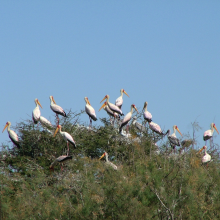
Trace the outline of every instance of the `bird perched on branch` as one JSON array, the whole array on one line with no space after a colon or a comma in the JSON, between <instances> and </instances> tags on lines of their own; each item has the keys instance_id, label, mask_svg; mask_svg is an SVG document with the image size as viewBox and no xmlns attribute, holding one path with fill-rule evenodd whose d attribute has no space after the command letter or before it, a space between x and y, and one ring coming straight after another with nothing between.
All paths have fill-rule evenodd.
<instances>
[{"instance_id":1,"label":"bird perched on branch","mask_svg":"<svg viewBox=\"0 0 220 220\"><path fill-rule=\"evenodd\" d=\"M38 99L37 98L33 101L35 101L36 106L32 113L32 117L34 124L37 124L40 118L41 113L40 112L39 105L42 109L42 107Z\"/></svg>"},{"instance_id":2,"label":"bird perched on branch","mask_svg":"<svg viewBox=\"0 0 220 220\"><path fill-rule=\"evenodd\" d=\"M144 105L143 109L145 110L143 116L146 121L147 122L151 122L152 121L152 117L151 113L147 111L147 108L148 102L145 102Z\"/></svg>"},{"instance_id":3,"label":"bird perched on branch","mask_svg":"<svg viewBox=\"0 0 220 220\"><path fill-rule=\"evenodd\" d=\"M135 116L134 115L132 124L141 132L146 132L146 127L141 124L138 122L137 121L137 117Z\"/></svg>"},{"instance_id":4,"label":"bird perched on branch","mask_svg":"<svg viewBox=\"0 0 220 220\"><path fill-rule=\"evenodd\" d=\"M123 102L123 93L127 95L129 98L129 95L124 91L126 90L122 89L120 90L121 96L116 99L115 104L117 106L121 109Z\"/></svg>"},{"instance_id":5,"label":"bird perched on branch","mask_svg":"<svg viewBox=\"0 0 220 220\"><path fill-rule=\"evenodd\" d=\"M174 149L174 151L176 146L180 146L180 142L178 138L176 136L176 130L180 133L181 137L182 135L179 129L175 124L173 127L173 129L174 133L170 135L170 130L168 130L168 137L170 144L173 148Z\"/></svg>"},{"instance_id":6,"label":"bird perched on branch","mask_svg":"<svg viewBox=\"0 0 220 220\"><path fill-rule=\"evenodd\" d=\"M54 171L54 167L57 163L61 163L61 171L63 171L63 169L62 164L70 160L72 160L72 156L71 156L64 155L60 156L53 161L53 163L51 163L50 168L49 166L50 170Z\"/></svg>"},{"instance_id":7,"label":"bird perched on branch","mask_svg":"<svg viewBox=\"0 0 220 220\"><path fill-rule=\"evenodd\" d=\"M204 163L202 164L207 163L211 161L211 156L207 153L206 149L207 151L207 147L205 146L204 146L200 149L199 153L203 151L204 150L205 150L204 155L202 158L202 163Z\"/></svg>"},{"instance_id":8,"label":"bird perched on branch","mask_svg":"<svg viewBox=\"0 0 220 220\"><path fill-rule=\"evenodd\" d=\"M119 169L118 168L117 166L108 160L108 153L107 152L103 152L105 153L98 159L101 160L105 155L106 161L106 165L110 166L115 170Z\"/></svg>"},{"instance_id":9,"label":"bird perched on branch","mask_svg":"<svg viewBox=\"0 0 220 220\"><path fill-rule=\"evenodd\" d=\"M215 129L218 134L219 134L219 133L215 124L213 123L211 123L211 129L204 132L203 139L205 141L205 145L206 147L207 140L212 138L213 137L214 129ZM211 145L211 142L210 143Z\"/></svg>"},{"instance_id":10,"label":"bird perched on branch","mask_svg":"<svg viewBox=\"0 0 220 220\"><path fill-rule=\"evenodd\" d=\"M88 115L89 115L90 123L90 128L92 125L92 120L96 121L97 119L94 108L92 107L87 97L84 98L86 103L85 110Z\"/></svg>"}]
</instances>

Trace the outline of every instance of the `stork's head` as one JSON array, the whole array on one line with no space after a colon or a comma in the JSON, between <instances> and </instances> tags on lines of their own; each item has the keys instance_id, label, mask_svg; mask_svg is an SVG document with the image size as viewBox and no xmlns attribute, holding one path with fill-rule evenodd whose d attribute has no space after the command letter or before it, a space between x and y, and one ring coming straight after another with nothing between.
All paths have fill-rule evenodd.
<instances>
[{"instance_id":1,"label":"stork's head","mask_svg":"<svg viewBox=\"0 0 220 220\"><path fill-rule=\"evenodd\" d=\"M38 99L37 98L34 100L37 106L37 104L41 107L42 109L42 107Z\"/></svg>"},{"instance_id":2,"label":"stork's head","mask_svg":"<svg viewBox=\"0 0 220 220\"><path fill-rule=\"evenodd\" d=\"M61 125L57 125L57 127L55 131L54 136L55 137L56 133L57 135L58 130L62 128L62 126Z\"/></svg>"},{"instance_id":3,"label":"stork's head","mask_svg":"<svg viewBox=\"0 0 220 220\"><path fill-rule=\"evenodd\" d=\"M213 127L216 131L218 133L219 135L219 133L215 124L216 123L211 123L211 127Z\"/></svg>"},{"instance_id":4,"label":"stork's head","mask_svg":"<svg viewBox=\"0 0 220 220\"><path fill-rule=\"evenodd\" d=\"M144 105L143 109L147 107L148 103L149 102L145 102Z\"/></svg>"},{"instance_id":5,"label":"stork's head","mask_svg":"<svg viewBox=\"0 0 220 220\"><path fill-rule=\"evenodd\" d=\"M124 89L122 89L120 90L121 94L123 93L127 95L129 98L129 96Z\"/></svg>"},{"instance_id":6,"label":"stork's head","mask_svg":"<svg viewBox=\"0 0 220 220\"><path fill-rule=\"evenodd\" d=\"M88 97L85 97L84 99L87 104L91 105L88 99Z\"/></svg>"},{"instance_id":7,"label":"stork's head","mask_svg":"<svg viewBox=\"0 0 220 220\"><path fill-rule=\"evenodd\" d=\"M6 128L11 125L11 122L8 121L5 126L2 132L3 133Z\"/></svg>"},{"instance_id":8,"label":"stork's head","mask_svg":"<svg viewBox=\"0 0 220 220\"><path fill-rule=\"evenodd\" d=\"M104 154L98 159L100 160L105 156L109 155L106 153L108 152L104 152Z\"/></svg>"},{"instance_id":9,"label":"stork's head","mask_svg":"<svg viewBox=\"0 0 220 220\"><path fill-rule=\"evenodd\" d=\"M100 103L106 99L108 100L109 99L109 95L106 95L102 100Z\"/></svg>"},{"instance_id":10,"label":"stork's head","mask_svg":"<svg viewBox=\"0 0 220 220\"><path fill-rule=\"evenodd\" d=\"M50 100L54 102L55 105L56 103L54 99L53 96L48 97L50 98Z\"/></svg>"},{"instance_id":11,"label":"stork's head","mask_svg":"<svg viewBox=\"0 0 220 220\"><path fill-rule=\"evenodd\" d=\"M198 153L201 153L203 150L207 149L206 145L205 147L204 145L199 151Z\"/></svg>"},{"instance_id":12,"label":"stork's head","mask_svg":"<svg viewBox=\"0 0 220 220\"><path fill-rule=\"evenodd\" d=\"M99 110L99 111L108 104L106 103L108 102L104 102L104 103Z\"/></svg>"},{"instance_id":13,"label":"stork's head","mask_svg":"<svg viewBox=\"0 0 220 220\"><path fill-rule=\"evenodd\" d=\"M139 113L135 105L134 104L130 105Z\"/></svg>"},{"instance_id":14,"label":"stork's head","mask_svg":"<svg viewBox=\"0 0 220 220\"><path fill-rule=\"evenodd\" d=\"M173 127L174 131L176 130L180 133L181 137L182 135L179 129L175 124Z\"/></svg>"}]
</instances>

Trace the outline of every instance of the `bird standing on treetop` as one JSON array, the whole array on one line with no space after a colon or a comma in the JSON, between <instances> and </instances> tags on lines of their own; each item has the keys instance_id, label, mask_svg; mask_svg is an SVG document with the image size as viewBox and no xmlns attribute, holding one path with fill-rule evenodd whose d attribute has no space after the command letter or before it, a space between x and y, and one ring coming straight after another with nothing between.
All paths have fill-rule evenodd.
<instances>
[{"instance_id":1,"label":"bird standing on treetop","mask_svg":"<svg viewBox=\"0 0 220 220\"><path fill-rule=\"evenodd\" d=\"M138 113L139 113L135 105L133 103L131 106L131 110L128 114L127 112L126 116L123 118L119 131L120 134L122 130L122 127L126 125L127 123L128 125L128 123L131 119L133 111L134 108Z\"/></svg>"},{"instance_id":2,"label":"bird standing on treetop","mask_svg":"<svg viewBox=\"0 0 220 220\"><path fill-rule=\"evenodd\" d=\"M63 155L61 156L60 156L54 160L52 164L51 164L49 168L50 168L50 170L54 171L54 167L57 163L61 163L61 171L63 171L62 163L63 165L64 162L68 162L67 161L72 159L72 156Z\"/></svg>"},{"instance_id":3,"label":"bird standing on treetop","mask_svg":"<svg viewBox=\"0 0 220 220\"><path fill-rule=\"evenodd\" d=\"M94 108L92 107L87 97L84 98L86 103L85 110L88 115L89 115L90 123L90 128L92 125L92 120L96 121L97 119Z\"/></svg>"},{"instance_id":4,"label":"bird standing on treetop","mask_svg":"<svg viewBox=\"0 0 220 220\"><path fill-rule=\"evenodd\" d=\"M68 150L67 154L68 156L69 150L69 141L76 149L76 145L74 140L70 134L66 132L62 132L61 130L62 126L60 125L58 125L56 130L54 134L54 138L57 133L59 129L59 131L60 133L63 138L67 143Z\"/></svg>"},{"instance_id":5,"label":"bird standing on treetop","mask_svg":"<svg viewBox=\"0 0 220 220\"><path fill-rule=\"evenodd\" d=\"M161 135L165 135L168 134L169 130L165 133L163 133L163 132L159 125L151 121L152 122L148 122L149 126L150 129L154 132Z\"/></svg>"},{"instance_id":6,"label":"bird standing on treetop","mask_svg":"<svg viewBox=\"0 0 220 220\"><path fill-rule=\"evenodd\" d=\"M204 156L202 158L202 163L207 163L211 161L211 157L206 151L207 147L205 146L204 146L200 149L199 153L203 151L201 150L205 150Z\"/></svg>"},{"instance_id":7,"label":"bird standing on treetop","mask_svg":"<svg viewBox=\"0 0 220 220\"><path fill-rule=\"evenodd\" d=\"M42 108L42 107L38 99L37 98L34 100L36 104L36 106L32 113L32 117L34 124L37 124L40 118L41 112L40 114L39 104L41 108Z\"/></svg>"},{"instance_id":8,"label":"bird standing on treetop","mask_svg":"<svg viewBox=\"0 0 220 220\"><path fill-rule=\"evenodd\" d=\"M211 123L211 129L204 132L203 139L205 142L205 146L207 141L207 140L212 138L213 137L214 129L216 130L219 135L219 133L217 129L215 124L213 123Z\"/></svg>"},{"instance_id":9,"label":"bird standing on treetop","mask_svg":"<svg viewBox=\"0 0 220 220\"><path fill-rule=\"evenodd\" d=\"M145 109L143 116L146 121L147 122L151 122L152 121L152 117L151 113L147 111L147 107L148 103L146 102L145 101L143 109Z\"/></svg>"},{"instance_id":10,"label":"bird standing on treetop","mask_svg":"<svg viewBox=\"0 0 220 220\"><path fill-rule=\"evenodd\" d=\"M129 98L129 95L124 91L126 90L122 89L120 90L121 96L116 99L115 104L117 106L121 109L123 102L123 93L127 95Z\"/></svg>"},{"instance_id":11,"label":"bird standing on treetop","mask_svg":"<svg viewBox=\"0 0 220 220\"><path fill-rule=\"evenodd\" d=\"M10 129L11 123L8 121L5 126L2 132L2 134L7 127L7 129L9 137L14 144L19 148L20 148L20 145L18 136L14 131Z\"/></svg>"},{"instance_id":12,"label":"bird standing on treetop","mask_svg":"<svg viewBox=\"0 0 220 220\"><path fill-rule=\"evenodd\" d=\"M173 127L173 129L174 133L170 135L170 130L168 130L168 137L170 144L173 148L174 149L174 151L176 146L180 146L180 142L178 138L177 139L175 132L176 134L176 130L180 133L181 137L182 135L179 129L175 124Z\"/></svg>"}]
</instances>

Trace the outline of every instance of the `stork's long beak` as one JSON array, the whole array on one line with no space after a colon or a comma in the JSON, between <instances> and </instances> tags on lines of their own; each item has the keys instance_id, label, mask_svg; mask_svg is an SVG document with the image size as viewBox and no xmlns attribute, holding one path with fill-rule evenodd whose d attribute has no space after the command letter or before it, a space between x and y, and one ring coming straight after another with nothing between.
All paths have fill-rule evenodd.
<instances>
[{"instance_id":1,"label":"stork's long beak","mask_svg":"<svg viewBox=\"0 0 220 220\"><path fill-rule=\"evenodd\" d=\"M129 97L129 96L124 89L123 92L125 94Z\"/></svg>"},{"instance_id":2,"label":"stork's long beak","mask_svg":"<svg viewBox=\"0 0 220 220\"><path fill-rule=\"evenodd\" d=\"M107 102L104 102L104 103L99 110L100 111L103 107L107 105Z\"/></svg>"},{"instance_id":3,"label":"stork's long beak","mask_svg":"<svg viewBox=\"0 0 220 220\"><path fill-rule=\"evenodd\" d=\"M215 125L212 127L214 127L218 134L219 134L219 133Z\"/></svg>"},{"instance_id":4,"label":"stork's long beak","mask_svg":"<svg viewBox=\"0 0 220 220\"><path fill-rule=\"evenodd\" d=\"M57 133L59 129L59 127L57 127L55 131L54 136L54 138Z\"/></svg>"},{"instance_id":5,"label":"stork's long beak","mask_svg":"<svg viewBox=\"0 0 220 220\"><path fill-rule=\"evenodd\" d=\"M2 134L7 127L8 127L8 123L7 122L2 132Z\"/></svg>"},{"instance_id":6,"label":"stork's long beak","mask_svg":"<svg viewBox=\"0 0 220 220\"><path fill-rule=\"evenodd\" d=\"M108 98L105 96L100 103L106 99Z\"/></svg>"},{"instance_id":7,"label":"stork's long beak","mask_svg":"<svg viewBox=\"0 0 220 220\"><path fill-rule=\"evenodd\" d=\"M134 106L135 110L139 113L136 107L137 106Z\"/></svg>"},{"instance_id":8,"label":"stork's long beak","mask_svg":"<svg viewBox=\"0 0 220 220\"><path fill-rule=\"evenodd\" d=\"M100 160L105 156L105 152L99 159Z\"/></svg>"},{"instance_id":9,"label":"stork's long beak","mask_svg":"<svg viewBox=\"0 0 220 220\"><path fill-rule=\"evenodd\" d=\"M42 107L40 103L38 99L37 102L42 109Z\"/></svg>"},{"instance_id":10,"label":"stork's long beak","mask_svg":"<svg viewBox=\"0 0 220 220\"><path fill-rule=\"evenodd\" d=\"M55 105L56 103L53 97L52 98L52 99L54 103Z\"/></svg>"},{"instance_id":11,"label":"stork's long beak","mask_svg":"<svg viewBox=\"0 0 220 220\"><path fill-rule=\"evenodd\" d=\"M89 101L87 97L87 103L91 106L90 102Z\"/></svg>"},{"instance_id":12,"label":"stork's long beak","mask_svg":"<svg viewBox=\"0 0 220 220\"><path fill-rule=\"evenodd\" d=\"M204 148L203 146L199 151L198 153L201 153Z\"/></svg>"},{"instance_id":13,"label":"stork's long beak","mask_svg":"<svg viewBox=\"0 0 220 220\"><path fill-rule=\"evenodd\" d=\"M180 133L181 137L182 135L178 127L175 129Z\"/></svg>"}]
</instances>

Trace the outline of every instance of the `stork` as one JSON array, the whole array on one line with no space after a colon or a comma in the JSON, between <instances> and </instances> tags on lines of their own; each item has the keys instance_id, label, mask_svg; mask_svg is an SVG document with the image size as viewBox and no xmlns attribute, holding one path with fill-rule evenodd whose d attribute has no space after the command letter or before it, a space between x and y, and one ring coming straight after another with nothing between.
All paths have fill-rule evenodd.
<instances>
[{"instance_id":1,"label":"stork","mask_svg":"<svg viewBox=\"0 0 220 220\"><path fill-rule=\"evenodd\" d=\"M205 150L204 156L202 158L202 162L204 165L206 162L208 167L208 162L212 161L211 160L211 156L207 153L206 149L207 151L207 148L208 147L204 146L200 149L199 153L203 151L201 150Z\"/></svg>"},{"instance_id":2,"label":"stork","mask_svg":"<svg viewBox=\"0 0 220 220\"><path fill-rule=\"evenodd\" d=\"M2 132L2 134L7 127L7 129L9 137L14 144L15 145L19 148L20 148L20 144L18 136L14 131L10 129L11 124L12 123L8 121L5 126Z\"/></svg>"},{"instance_id":3,"label":"stork","mask_svg":"<svg viewBox=\"0 0 220 220\"><path fill-rule=\"evenodd\" d=\"M100 111L104 106L108 105L108 106L112 111L117 113L121 115L124 115L120 108L117 106L109 102L109 95L106 95L102 100L100 103L106 99L107 99L106 103L103 104L99 110Z\"/></svg>"},{"instance_id":4,"label":"stork","mask_svg":"<svg viewBox=\"0 0 220 220\"><path fill-rule=\"evenodd\" d=\"M72 156L71 156L64 155L60 156L53 161L53 164L52 162L49 168L51 171L54 171L54 167L57 163L61 163L61 171L63 171L63 166L62 168L63 163L68 162L66 161L72 160Z\"/></svg>"},{"instance_id":5,"label":"stork","mask_svg":"<svg viewBox=\"0 0 220 220\"><path fill-rule=\"evenodd\" d=\"M40 118L41 113L40 112L39 105L42 109L42 107L38 99L37 98L33 101L35 101L36 106L33 111L32 113L32 117L34 124L37 124Z\"/></svg>"},{"instance_id":6,"label":"stork","mask_svg":"<svg viewBox=\"0 0 220 220\"><path fill-rule=\"evenodd\" d=\"M138 113L138 111L135 105L133 103L131 106L131 111L128 113L126 115L123 119L121 125L119 129L119 133L121 133L122 129L122 127L126 125L127 123L128 125L128 123L131 119L133 111L134 108Z\"/></svg>"},{"instance_id":7,"label":"stork","mask_svg":"<svg viewBox=\"0 0 220 220\"><path fill-rule=\"evenodd\" d=\"M137 117L135 116L134 115L132 124L141 132L146 132L146 127L141 124L138 122L137 121Z\"/></svg>"},{"instance_id":8,"label":"stork","mask_svg":"<svg viewBox=\"0 0 220 220\"><path fill-rule=\"evenodd\" d=\"M115 104L117 106L121 109L123 102L123 93L127 95L129 98L129 95L124 91L126 90L122 89L120 90L121 96L116 99Z\"/></svg>"},{"instance_id":9,"label":"stork","mask_svg":"<svg viewBox=\"0 0 220 220\"><path fill-rule=\"evenodd\" d=\"M97 119L94 108L92 107L87 97L84 98L86 103L85 110L89 117L90 121L90 128L92 125L92 120L96 121Z\"/></svg>"},{"instance_id":10,"label":"stork","mask_svg":"<svg viewBox=\"0 0 220 220\"><path fill-rule=\"evenodd\" d=\"M103 108L107 113L110 117L110 121L112 124L111 117L115 118L114 119L113 124L113 126L116 118L120 119L120 117L118 113L114 112L108 107L107 102L104 103L105 105Z\"/></svg>"},{"instance_id":11,"label":"stork","mask_svg":"<svg viewBox=\"0 0 220 220\"><path fill-rule=\"evenodd\" d=\"M54 134L54 138L57 133L59 130L59 132L63 138L67 143L68 150L67 154L68 156L69 150L69 141L76 149L76 145L75 142L73 138L70 134L66 132L62 132L61 130L62 126L60 125L58 125L56 130Z\"/></svg>"},{"instance_id":12,"label":"stork","mask_svg":"<svg viewBox=\"0 0 220 220\"><path fill-rule=\"evenodd\" d=\"M53 96L51 96L49 97L51 102L50 105L51 110L56 113L57 119L57 125L59 125L59 119L58 115L63 115L61 116L67 117L65 112L62 107L61 107L57 105L56 104L55 100L54 100Z\"/></svg>"},{"instance_id":13,"label":"stork","mask_svg":"<svg viewBox=\"0 0 220 220\"><path fill-rule=\"evenodd\" d=\"M151 121L152 122L148 122L149 126L150 129L154 132L160 135L164 135L163 136L167 134L168 134L169 129L166 133L163 133L163 132L159 125Z\"/></svg>"},{"instance_id":14,"label":"stork","mask_svg":"<svg viewBox=\"0 0 220 220\"><path fill-rule=\"evenodd\" d=\"M117 166L108 160L108 153L107 152L103 152L105 153L98 159L101 160L105 155L106 161L106 163L105 164L112 167L115 171L116 170L119 168Z\"/></svg>"},{"instance_id":15,"label":"stork","mask_svg":"<svg viewBox=\"0 0 220 220\"><path fill-rule=\"evenodd\" d=\"M40 116L39 120L42 126L49 128L52 128L53 127L50 121L45 118L46 117Z\"/></svg>"},{"instance_id":16,"label":"stork","mask_svg":"<svg viewBox=\"0 0 220 220\"><path fill-rule=\"evenodd\" d=\"M213 139L214 128L216 130L219 135L219 133L217 129L215 124L213 123L211 123L211 129L204 132L203 139L205 141L205 145L206 147L207 140L210 139L210 147L211 145L211 139Z\"/></svg>"},{"instance_id":17,"label":"stork","mask_svg":"<svg viewBox=\"0 0 220 220\"><path fill-rule=\"evenodd\" d=\"M147 111L147 108L148 102L145 102L144 105L143 109L145 110L143 114L143 116L146 121L147 122L151 122L152 121L152 117L151 113Z\"/></svg>"},{"instance_id":18,"label":"stork","mask_svg":"<svg viewBox=\"0 0 220 220\"><path fill-rule=\"evenodd\" d=\"M174 133L170 135L170 130L168 130L168 137L170 144L173 148L175 152L175 147L178 146L180 146L180 142L178 138L177 139L175 132L176 134L176 130L180 133L181 137L182 135L179 129L175 124L173 127L173 129Z\"/></svg>"}]
</instances>

